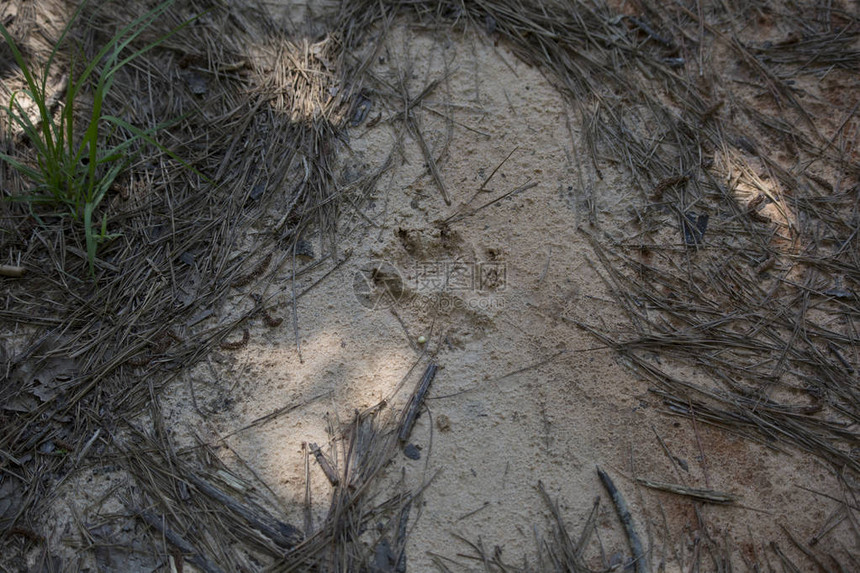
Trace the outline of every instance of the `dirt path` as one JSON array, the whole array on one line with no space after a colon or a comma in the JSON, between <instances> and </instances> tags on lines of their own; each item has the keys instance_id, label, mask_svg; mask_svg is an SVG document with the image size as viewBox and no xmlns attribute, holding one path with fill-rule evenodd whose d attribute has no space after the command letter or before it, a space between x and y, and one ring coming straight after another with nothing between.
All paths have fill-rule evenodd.
<instances>
[{"instance_id":1,"label":"dirt path","mask_svg":"<svg viewBox=\"0 0 860 573\"><path fill-rule=\"evenodd\" d=\"M733 557L753 558L757 545L782 537L781 522L808 537L829 511L802 487L833 492L837 481L809 457L781 455L706 426L666 416L660 400L607 349L574 324L579 320L613 329L624 327L623 313L607 287L585 234L622 225L636 203L622 171L607 169L583 189L582 127L541 73L479 35L427 34L400 23L394 29L372 72L393 86L404 82L411 97L442 78L415 116L452 203L446 206L414 135L382 122L355 130L339 161L342 182L374 172L390 158L395 166L383 176L362 208L345 207L340 249L351 254L346 263L299 301L300 357L289 319L273 330L260 322L251 329L251 342L212 369L202 365L192 377L199 388L231 388L229 408L212 402L210 423L227 435L280 406L325 396L265 426L245 431L230 440L231 447L273 488L298 523L306 486L302 442L328 443L328 428L393 395L403 382L410 391L429 357L442 366L411 439L421 459L395 458L388 474L396 482L402 468L413 487L430 481L408 535L408 564L417 571L432 569L431 554L451 556L452 533L501 547L506 562L515 563L534 553L533 525L543 525L545 508L536 487L541 482L562 504L562 515L579 531L601 489L595 469L599 465L612 473L653 546L655 562L675 557L660 547L669 542L688 559L696 551L695 530L742 545ZM633 477L738 495L742 506L698 506L683 497L635 487ZM598 513L603 551L612 564L630 554L610 503L604 501ZM326 514L329 485L319 467L310 469L318 521ZM290 307L289 272L274 279L269 290L275 311ZM175 424L189 414L187 393L173 392L166 419ZM371 107L365 124L397 111ZM590 209L600 226L588 225ZM659 439L676 458L667 458ZM607 566L592 556L592 567Z\"/></svg>"}]
</instances>

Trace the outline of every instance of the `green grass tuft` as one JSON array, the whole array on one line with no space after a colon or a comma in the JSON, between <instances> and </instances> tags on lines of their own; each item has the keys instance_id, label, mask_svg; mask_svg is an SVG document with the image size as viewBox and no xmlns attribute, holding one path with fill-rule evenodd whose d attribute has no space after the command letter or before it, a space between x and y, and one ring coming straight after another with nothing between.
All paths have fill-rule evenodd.
<instances>
[{"instance_id":1,"label":"green grass tuft","mask_svg":"<svg viewBox=\"0 0 860 573\"><path fill-rule=\"evenodd\" d=\"M114 116L104 113L103 104L118 71L187 25L189 21L142 48L129 53L129 45L174 2L168 0L135 20L118 32L76 76L69 79L60 109L56 114L49 108L47 88L49 74L57 54L71 26L80 15L87 2L82 3L75 12L54 47L40 75L36 75L24 59L20 50L6 28L0 23L0 33L10 48L26 82L26 89L13 94L6 109L11 122L19 127L34 147L36 158L35 165L0 152L0 159L6 162L31 182L32 187L27 194L6 199L27 202L30 206L45 205L59 209L59 214L71 217L84 228L90 275L95 277L95 262L98 245L108 239L118 236L107 232L106 214L100 224L94 222L96 210L118 176L128 164L134 144L142 139L175 157L152 138L154 133L167 124L162 124L146 130L141 130ZM85 89L91 90L92 107L82 125L76 125L75 117L76 105ZM105 131L113 131L119 128L132 136L113 147L106 147ZM37 121L31 119L21 102L22 94L33 101L38 111Z\"/></svg>"}]
</instances>

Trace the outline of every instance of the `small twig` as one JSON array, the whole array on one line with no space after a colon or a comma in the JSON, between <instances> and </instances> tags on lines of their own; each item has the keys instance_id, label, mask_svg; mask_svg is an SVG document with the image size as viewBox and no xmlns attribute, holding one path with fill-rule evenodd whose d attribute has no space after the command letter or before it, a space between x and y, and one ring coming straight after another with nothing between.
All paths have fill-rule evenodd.
<instances>
[{"instance_id":1,"label":"small twig","mask_svg":"<svg viewBox=\"0 0 860 573\"><path fill-rule=\"evenodd\" d=\"M304 512L304 529L307 535L312 535L314 528L313 529L312 500L312 496L310 474L310 466L308 448L309 444L303 442L302 446L304 462L305 476L305 487Z\"/></svg>"},{"instance_id":2,"label":"small twig","mask_svg":"<svg viewBox=\"0 0 860 573\"><path fill-rule=\"evenodd\" d=\"M24 275L27 269L23 266L7 265L0 265L0 276L3 276L16 278L20 277Z\"/></svg>"},{"instance_id":3,"label":"small twig","mask_svg":"<svg viewBox=\"0 0 860 573\"><path fill-rule=\"evenodd\" d=\"M645 557L641 540L635 530L631 514L623 497L608 475L598 467L597 472L604 486L607 490L616 508L617 513L627 535L633 556L634 564L636 573L650 573L650 566Z\"/></svg>"},{"instance_id":4,"label":"small twig","mask_svg":"<svg viewBox=\"0 0 860 573\"><path fill-rule=\"evenodd\" d=\"M409 115L406 122L409 129L415 136L432 177L438 188L446 205L451 205L451 201L448 194L447 189L442 179L435 161L423 135L413 118Z\"/></svg>"},{"instance_id":5,"label":"small twig","mask_svg":"<svg viewBox=\"0 0 860 573\"><path fill-rule=\"evenodd\" d=\"M552 246L549 246L546 262L538 279L537 283L540 284L543 282L546 277L549 270L551 260L552 250Z\"/></svg>"},{"instance_id":6,"label":"small twig","mask_svg":"<svg viewBox=\"0 0 860 573\"><path fill-rule=\"evenodd\" d=\"M473 209L468 209L460 211L437 223L437 225L443 225L453 223L474 215L478 212L504 199L520 192L528 190L538 185L538 182L531 182L514 189L480 206Z\"/></svg>"},{"instance_id":7,"label":"small twig","mask_svg":"<svg viewBox=\"0 0 860 573\"><path fill-rule=\"evenodd\" d=\"M436 374L438 367L433 361L427 367L423 375L411 400L398 435L399 441L403 443L407 441L411 433L412 428L416 419L430 385Z\"/></svg>"},{"instance_id":8,"label":"small twig","mask_svg":"<svg viewBox=\"0 0 860 573\"><path fill-rule=\"evenodd\" d=\"M329 390L313 396L305 401L278 408L272 412L264 415L243 426L224 435L219 438L216 443L224 442L228 438L254 427L267 423L286 413L290 412L307 405L321 398L330 396L333 393Z\"/></svg>"},{"instance_id":9,"label":"small twig","mask_svg":"<svg viewBox=\"0 0 860 573\"><path fill-rule=\"evenodd\" d=\"M204 494L223 505L234 513L240 516L251 526L280 546L290 550L303 540L303 533L293 526L278 520L269 515L265 514L259 509L253 509L237 501L197 475L190 473L187 477L188 481Z\"/></svg>"},{"instance_id":10,"label":"small twig","mask_svg":"<svg viewBox=\"0 0 860 573\"><path fill-rule=\"evenodd\" d=\"M98 438L101 432L101 428L98 428L80 451L77 456L75 462L76 467L86 456L90 449L94 443Z\"/></svg>"},{"instance_id":11,"label":"small twig","mask_svg":"<svg viewBox=\"0 0 860 573\"><path fill-rule=\"evenodd\" d=\"M694 433L701 458L702 471L706 487L710 488L709 477L708 473L707 460L702 444L698 428L695 411L691 399L689 402L689 412L693 425Z\"/></svg>"},{"instance_id":12,"label":"small twig","mask_svg":"<svg viewBox=\"0 0 860 573\"><path fill-rule=\"evenodd\" d=\"M805 555L816 564L820 571L827 573L831 573L831 570L823 564L816 554L808 547L804 545L798 540L794 536L788 528L784 525L780 523L780 527L784 533L788 536L789 540Z\"/></svg>"},{"instance_id":13,"label":"small twig","mask_svg":"<svg viewBox=\"0 0 860 573\"><path fill-rule=\"evenodd\" d=\"M650 481L642 478L635 478L636 482L649 488L685 496L691 497L699 501L717 504L730 504L736 502L738 497L734 495L709 489L700 489L681 485Z\"/></svg>"},{"instance_id":14,"label":"small twig","mask_svg":"<svg viewBox=\"0 0 860 573\"><path fill-rule=\"evenodd\" d=\"M493 177L496 173L508 160L519 148L519 146L515 146L503 160L496 167L482 184L478 190L485 190L486 185L491 181Z\"/></svg>"},{"instance_id":15,"label":"small twig","mask_svg":"<svg viewBox=\"0 0 860 573\"><path fill-rule=\"evenodd\" d=\"M168 542L180 550L185 556L188 561L208 573L222 573L223 570L204 556L194 547L180 535L167 527L163 520L151 512L146 510L133 510L136 515L146 523L161 533Z\"/></svg>"},{"instance_id":16,"label":"small twig","mask_svg":"<svg viewBox=\"0 0 860 573\"><path fill-rule=\"evenodd\" d=\"M340 482L339 474L334 469L329 461L316 443L309 443L308 446L311 452L314 456L332 486L338 486Z\"/></svg>"},{"instance_id":17,"label":"small twig","mask_svg":"<svg viewBox=\"0 0 860 573\"><path fill-rule=\"evenodd\" d=\"M458 522L468 518L474 515L488 507L491 503L488 501L484 501L484 503L476 509L475 509L464 514L457 518Z\"/></svg>"}]
</instances>

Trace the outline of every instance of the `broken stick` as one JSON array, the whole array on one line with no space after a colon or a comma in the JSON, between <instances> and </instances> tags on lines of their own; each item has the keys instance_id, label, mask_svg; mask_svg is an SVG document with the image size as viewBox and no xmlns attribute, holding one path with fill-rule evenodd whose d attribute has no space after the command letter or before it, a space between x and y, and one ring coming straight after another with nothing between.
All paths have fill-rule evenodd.
<instances>
[{"instance_id":1,"label":"broken stick","mask_svg":"<svg viewBox=\"0 0 860 573\"><path fill-rule=\"evenodd\" d=\"M401 428L399 433L398 438L401 443L405 443L408 439L417 416L431 383L435 376L438 366L432 361L427 367L423 375L411 400Z\"/></svg>"},{"instance_id":2,"label":"broken stick","mask_svg":"<svg viewBox=\"0 0 860 573\"><path fill-rule=\"evenodd\" d=\"M0 265L0 276L13 277L15 278L23 276L26 271L26 267L11 265Z\"/></svg>"},{"instance_id":3,"label":"broken stick","mask_svg":"<svg viewBox=\"0 0 860 573\"><path fill-rule=\"evenodd\" d=\"M659 490L693 498L698 501L716 504L730 504L736 502L738 497L731 494L709 489L693 488L681 485L652 481L640 478L636 478L636 482L649 488Z\"/></svg>"},{"instance_id":4,"label":"broken stick","mask_svg":"<svg viewBox=\"0 0 860 573\"><path fill-rule=\"evenodd\" d=\"M185 559L206 573L223 573L224 570L214 563L200 552L179 534L169 528L164 521L155 514L147 510L137 509L133 509L133 512L143 521L163 535L166 540L172 545L181 551Z\"/></svg>"},{"instance_id":5,"label":"broken stick","mask_svg":"<svg viewBox=\"0 0 860 573\"><path fill-rule=\"evenodd\" d=\"M617 513L627 535L633 556L634 566L636 573L650 573L650 565L645 557L641 540L636 532L633 524L633 520L625 501L609 476L598 467L597 468L598 474L604 486L608 492L616 508Z\"/></svg>"},{"instance_id":6,"label":"broken stick","mask_svg":"<svg viewBox=\"0 0 860 573\"><path fill-rule=\"evenodd\" d=\"M283 548L291 549L300 543L304 537L303 533L293 526L280 521L265 513L259 508L253 508L237 501L214 486L204 479L190 472L187 477L188 481L200 491L212 499L220 503L237 515L241 516L249 525Z\"/></svg>"},{"instance_id":7,"label":"broken stick","mask_svg":"<svg viewBox=\"0 0 860 573\"><path fill-rule=\"evenodd\" d=\"M337 473L316 443L309 443L308 446L315 457L315 458L332 486L337 486L340 480Z\"/></svg>"}]
</instances>

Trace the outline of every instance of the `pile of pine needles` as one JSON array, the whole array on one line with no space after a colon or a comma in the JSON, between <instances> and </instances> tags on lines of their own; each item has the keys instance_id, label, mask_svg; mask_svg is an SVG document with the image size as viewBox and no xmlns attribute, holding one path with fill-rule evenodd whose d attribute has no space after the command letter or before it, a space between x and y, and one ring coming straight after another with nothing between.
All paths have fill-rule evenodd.
<instances>
[{"instance_id":1,"label":"pile of pine needles","mask_svg":"<svg viewBox=\"0 0 860 573\"><path fill-rule=\"evenodd\" d=\"M232 331L267 313L261 293L268 278L280 272L294 278L304 272L324 272L333 258L338 195L329 164L344 133L364 62L356 57L371 22L357 28L330 15L325 21L335 31L322 40L290 24L276 28L264 8L204 1L177 2L140 36L142 46L192 19L193 23L117 73L114 88L104 103L107 112L143 129L171 121L156 137L171 154L141 144L104 205L106 218L119 237L100 246L93 280L87 276L85 238L62 218L30 210L26 204L2 201L0 248L19 276L3 280L0 319L3 328L0 451L6 497L12 500L0 519L7 556L21 551L21 540L38 539L31 526L57 486L89 465L88 456L116 455L148 491L176 490L177 460L163 442L141 449L140 443L120 445L135 415L149 410L162 387L219 345L236 344L225 340ZM140 6L116 1L94 4L72 28L58 52L57 75L67 74L73 60L87 62L122 24L136 19ZM35 66L43 61L60 31L50 26L75 12L72 2L42 2L33 11L17 2L4 7L4 21ZM295 256L300 237L310 231L321 237L321 254L302 269ZM0 165L4 193L20 193L27 183ZM26 156L28 142L13 134L1 141L5 153ZM22 78L13 67L4 68L3 99L7 101ZM244 292L248 305L227 309L228 295ZM131 500L132 507L153 517L145 502ZM226 547L209 539L222 564ZM117 131L111 135L118 141L127 135ZM62 85L62 76L49 82Z\"/></svg>"}]
</instances>

